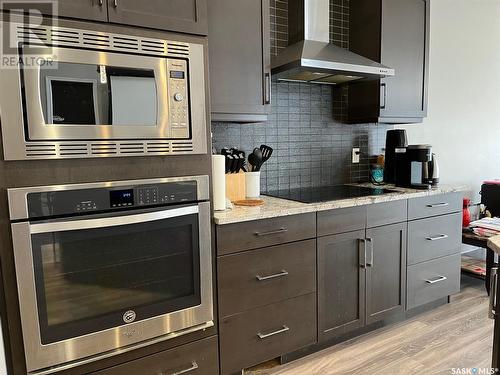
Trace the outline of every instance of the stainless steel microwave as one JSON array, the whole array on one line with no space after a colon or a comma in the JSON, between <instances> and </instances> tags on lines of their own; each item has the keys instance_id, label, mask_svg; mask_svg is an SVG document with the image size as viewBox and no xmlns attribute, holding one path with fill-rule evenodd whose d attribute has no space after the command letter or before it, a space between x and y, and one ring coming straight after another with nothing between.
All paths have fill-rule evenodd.
<instances>
[{"instance_id":1,"label":"stainless steel microwave","mask_svg":"<svg viewBox=\"0 0 500 375\"><path fill-rule=\"evenodd\" d=\"M207 154L207 99L205 89L204 43L192 43L53 26L33 26L20 24L9 24L9 30L14 30L16 66L0 69L0 103L4 158L10 160L187 154Z\"/></svg>"}]
</instances>

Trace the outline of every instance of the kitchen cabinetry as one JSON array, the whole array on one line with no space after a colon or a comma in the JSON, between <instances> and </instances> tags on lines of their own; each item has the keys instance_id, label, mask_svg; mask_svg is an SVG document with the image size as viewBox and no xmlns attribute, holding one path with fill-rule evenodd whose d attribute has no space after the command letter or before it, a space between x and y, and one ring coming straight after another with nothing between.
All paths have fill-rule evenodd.
<instances>
[{"instance_id":1,"label":"kitchen cabinetry","mask_svg":"<svg viewBox=\"0 0 500 375\"><path fill-rule=\"evenodd\" d=\"M238 373L243 369L313 344L317 342L316 275L316 214L310 213L227 225L217 226L217 246L219 332L222 375Z\"/></svg>"},{"instance_id":2,"label":"kitchen cabinetry","mask_svg":"<svg viewBox=\"0 0 500 375\"><path fill-rule=\"evenodd\" d=\"M324 341L340 336L370 324L403 314L405 310L406 270L406 200L399 201L341 210L336 210L318 213L318 227L326 231L329 224L342 221L345 213L352 212L357 227L364 226L359 230L318 238L318 324L319 340ZM333 225L334 230L340 231L354 227L349 219L346 226ZM365 229L373 224L387 224L382 226ZM396 224L391 223L398 220L401 222Z\"/></svg>"},{"instance_id":3,"label":"kitchen cabinetry","mask_svg":"<svg viewBox=\"0 0 500 375\"><path fill-rule=\"evenodd\" d=\"M349 122L356 123L376 122L389 123L420 123L427 113L427 90L429 43L429 5L427 0L359 0L350 4L350 50L395 69L395 76L384 78L378 81L353 83L349 88L348 111Z\"/></svg>"},{"instance_id":4,"label":"kitchen cabinetry","mask_svg":"<svg viewBox=\"0 0 500 375\"><path fill-rule=\"evenodd\" d=\"M42 13L47 15L81 19L93 21L108 22L178 32L202 35L207 35L208 31L207 20L207 0L149 0L145 1L129 0L58 0L57 9L53 11L52 7L41 7ZM18 1L22 4L27 2ZM57 10L57 14L52 13Z\"/></svg>"},{"instance_id":5,"label":"kitchen cabinetry","mask_svg":"<svg viewBox=\"0 0 500 375\"><path fill-rule=\"evenodd\" d=\"M405 309L406 275L406 222L402 223L369 229L366 232L366 242L368 249L366 263L366 325L390 318L396 315L404 313Z\"/></svg>"},{"instance_id":6,"label":"kitchen cabinetry","mask_svg":"<svg viewBox=\"0 0 500 375\"><path fill-rule=\"evenodd\" d=\"M218 362L217 337L211 337L164 351L103 370L90 373L93 375L127 375L136 374L147 375L170 374L182 374L186 373L213 375L218 375Z\"/></svg>"},{"instance_id":7,"label":"kitchen cabinetry","mask_svg":"<svg viewBox=\"0 0 500 375\"><path fill-rule=\"evenodd\" d=\"M323 237L318 239L318 290L319 342L348 333L365 325L365 297L366 293L365 280L366 274L364 268L364 243L365 231L361 230L347 233Z\"/></svg>"},{"instance_id":8,"label":"kitchen cabinetry","mask_svg":"<svg viewBox=\"0 0 500 375\"><path fill-rule=\"evenodd\" d=\"M107 0L109 19L110 22L179 32L203 35L207 35L207 0L149 0L145 1L129 0Z\"/></svg>"},{"instance_id":9,"label":"kitchen cabinetry","mask_svg":"<svg viewBox=\"0 0 500 375\"><path fill-rule=\"evenodd\" d=\"M270 48L270 9L269 0L209 0L208 5L208 15L211 103L212 121L251 122L257 122L266 121L270 111L271 95Z\"/></svg>"}]
</instances>

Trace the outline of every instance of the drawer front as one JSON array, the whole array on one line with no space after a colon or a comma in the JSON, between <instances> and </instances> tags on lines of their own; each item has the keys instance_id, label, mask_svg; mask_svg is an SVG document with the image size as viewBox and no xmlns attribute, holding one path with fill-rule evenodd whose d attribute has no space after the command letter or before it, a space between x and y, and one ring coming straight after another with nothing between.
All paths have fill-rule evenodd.
<instances>
[{"instance_id":1,"label":"drawer front","mask_svg":"<svg viewBox=\"0 0 500 375\"><path fill-rule=\"evenodd\" d=\"M458 292L460 291L460 254L453 255L418 264L413 266L408 267L407 275L408 279L407 304L407 309L411 309L418 306L425 304Z\"/></svg>"},{"instance_id":2,"label":"drawer front","mask_svg":"<svg viewBox=\"0 0 500 375\"><path fill-rule=\"evenodd\" d=\"M367 205L367 226L368 228L381 226L386 225L394 224L407 221L407 200L400 200L396 201L382 203Z\"/></svg>"},{"instance_id":3,"label":"drawer front","mask_svg":"<svg viewBox=\"0 0 500 375\"><path fill-rule=\"evenodd\" d=\"M462 217L461 213L452 214L414 221L408 223L408 264L414 264L449 255L459 253L461 241L461 229Z\"/></svg>"},{"instance_id":4,"label":"drawer front","mask_svg":"<svg viewBox=\"0 0 500 375\"><path fill-rule=\"evenodd\" d=\"M218 296L220 316L226 316L294 297L315 292L316 288L316 240L306 240L287 244L225 256L218 258Z\"/></svg>"},{"instance_id":5,"label":"drawer front","mask_svg":"<svg viewBox=\"0 0 500 375\"><path fill-rule=\"evenodd\" d=\"M314 238L316 235L316 213L308 213L308 214L288 216L231 224L217 226L217 251L218 255L223 255L232 253L290 242Z\"/></svg>"},{"instance_id":6,"label":"drawer front","mask_svg":"<svg viewBox=\"0 0 500 375\"><path fill-rule=\"evenodd\" d=\"M462 209L462 205L463 193L450 193L448 194L443 194L419 198L409 199L408 204L408 216L409 220L413 220L423 218L456 212L460 212Z\"/></svg>"},{"instance_id":7,"label":"drawer front","mask_svg":"<svg viewBox=\"0 0 500 375\"><path fill-rule=\"evenodd\" d=\"M133 374L150 375L157 375L161 374L168 375L174 374L199 375L218 375L218 358L217 337L211 337L165 351L103 370L91 374L96 375L129 375Z\"/></svg>"},{"instance_id":8,"label":"drawer front","mask_svg":"<svg viewBox=\"0 0 500 375\"><path fill-rule=\"evenodd\" d=\"M359 207L354 207L330 210L328 211L322 211L317 213L318 236L323 236L343 233L365 229L366 223L366 206L357 206Z\"/></svg>"},{"instance_id":9,"label":"drawer front","mask_svg":"<svg viewBox=\"0 0 500 375\"><path fill-rule=\"evenodd\" d=\"M313 344L317 341L316 317L316 294L312 293L307 295L301 296L278 303L255 309L220 320L219 331L221 363L222 375L235 373L243 369L277 357L296 350L308 345Z\"/></svg>"}]
</instances>

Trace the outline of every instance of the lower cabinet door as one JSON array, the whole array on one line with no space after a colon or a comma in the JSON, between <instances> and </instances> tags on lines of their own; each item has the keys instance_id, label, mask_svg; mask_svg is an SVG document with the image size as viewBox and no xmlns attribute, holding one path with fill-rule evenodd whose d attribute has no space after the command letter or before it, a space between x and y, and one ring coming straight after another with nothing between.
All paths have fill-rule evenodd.
<instances>
[{"instance_id":1,"label":"lower cabinet door","mask_svg":"<svg viewBox=\"0 0 500 375\"><path fill-rule=\"evenodd\" d=\"M404 313L405 309L406 279L406 251L407 223L397 224L368 229L366 233L367 249L366 290L366 325L387 319L399 314Z\"/></svg>"},{"instance_id":2,"label":"lower cabinet door","mask_svg":"<svg viewBox=\"0 0 500 375\"><path fill-rule=\"evenodd\" d=\"M340 336L365 325L365 272L364 268L365 260L365 231L362 230L319 238L317 243L318 249L318 338L320 342Z\"/></svg>"},{"instance_id":3,"label":"lower cabinet door","mask_svg":"<svg viewBox=\"0 0 500 375\"><path fill-rule=\"evenodd\" d=\"M219 371L217 343L217 337L211 337L151 355L100 371L92 373L92 375L171 375L177 374L196 375L217 375Z\"/></svg>"},{"instance_id":4,"label":"lower cabinet door","mask_svg":"<svg viewBox=\"0 0 500 375\"><path fill-rule=\"evenodd\" d=\"M241 370L294 351L317 342L316 292L289 299L284 301L253 309L245 312L220 319L219 324L219 330L221 365L221 373L225 375L240 373Z\"/></svg>"}]
</instances>

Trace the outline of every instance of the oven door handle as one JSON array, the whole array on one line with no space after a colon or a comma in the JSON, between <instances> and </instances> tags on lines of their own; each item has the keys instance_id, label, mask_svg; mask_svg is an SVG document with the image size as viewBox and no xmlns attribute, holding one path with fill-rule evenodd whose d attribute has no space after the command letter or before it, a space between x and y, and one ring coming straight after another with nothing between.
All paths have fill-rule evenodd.
<instances>
[{"instance_id":1,"label":"oven door handle","mask_svg":"<svg viewBox=\"0 0 500 375\"><path fill-rule=\"evenodd\" d=\"M30 234L38 234L58 232L91 229L135 224L160 220L200 213L198 205L194 206L191 206L137 214L130 214L121 216L107 217L91 219L64 221L30 224Z\"/></svg>"}]
</instances>

